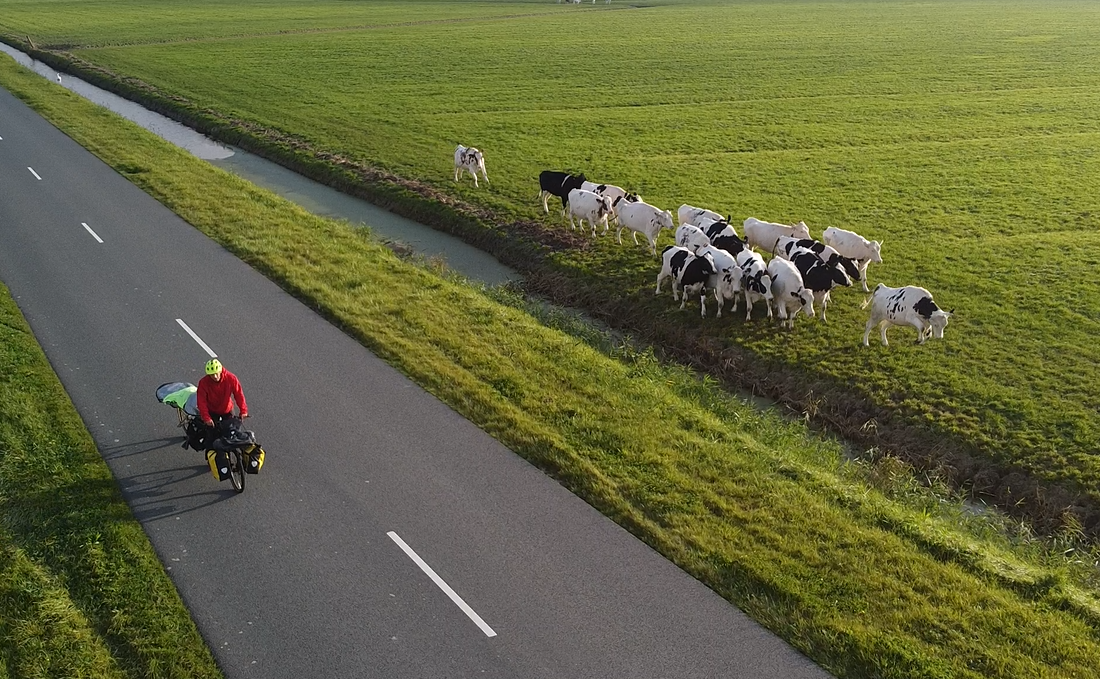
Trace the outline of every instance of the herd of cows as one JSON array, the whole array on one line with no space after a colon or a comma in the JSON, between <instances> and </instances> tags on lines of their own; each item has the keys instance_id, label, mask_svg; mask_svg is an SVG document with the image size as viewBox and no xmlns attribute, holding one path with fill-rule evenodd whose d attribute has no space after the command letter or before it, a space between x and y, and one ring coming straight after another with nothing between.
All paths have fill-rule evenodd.
<instances>
[{"instance_id":1,"label":"herd of cows","mask_svg":"<svg viewBox=\"0 0 1100 679\"><path fill-rule=\"evenodd\" d=\"M778 317L780 324L792 329L798 313L816 319L815 304L819 307L824 322L832 288L859 282L867 293L866 271L869 263L881 263L881 242L868 240L853 232L830 226L822 233L822 241L813 240L804 221L794 225L767 222L749 216L743 223L743 239L725 217L708 209L681 205L675 226L670 212L643 202L639 196L614 185L591 183L585 176L547 170L541 173L539 198L549 214L548 199L558 196L572 229L590 227L594 236L599 224L607 234L613 221L618 227L617 239L620 244L623 230L630 230L636 244L641 233L655 256L658 236L663 228L674 232L675 244L663 249L655 294L659 294L663 283L670 279L673 297L684 308L689 296L699 296L702 317L706 317L708 292L716 297L718 318L729 301L734 313L744 298L746 319L750 321L754 303L764 302L768 318ZM879 327L882 345L888 345L886 330L895 324L916 329L918 345L930 337L941 339L950 314L937 306L928 290L915 286L892 288L880 283L862 308L871 307L863 338L865 347L874 328ZM488 182L482 152L459 145L455 153L455 180L464 170L473 175L477 186L477 171ZM772 256L766 263L761 251Z\"/></svg>"}]
</instances>

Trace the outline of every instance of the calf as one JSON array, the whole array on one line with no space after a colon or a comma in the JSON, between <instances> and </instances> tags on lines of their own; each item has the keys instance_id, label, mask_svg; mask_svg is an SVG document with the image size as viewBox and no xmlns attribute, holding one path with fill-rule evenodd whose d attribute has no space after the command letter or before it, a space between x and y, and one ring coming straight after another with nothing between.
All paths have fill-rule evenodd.
<instances>
[{"instance_id":1,"label":"calf","mask_svg":"<svg viewBox=\"0 0 1100 679\"><path fill-rule=\"evenodd\" d=\"M834 227L829 227L823 233L822 240L842 255L851 258L856 264L859 270L863 291L867 293L866 271L869 263L881 263L881 241L870 241L856 233Z\"/></svg>"},{"instance_id":2,"label":"calf","mask_svg":"<svg viewBox=\"0 0 1100 679\"><path fill-rule=\"evenodd\" d=\"M718 213L703 208L699 208L684 204L678 210L677 216L679 225L688 224L703 226L697 222L705 217L710 221L719 221L723 219Z\"/></svg>"},{"instance_id":3,"label":"calf","mask_svg":"<svg viewBox=\"0 0 1100 679\"><path fill-rule=\"evenodd\" d=\"M772 282L772 290L774 306L781 325L785 320L788 328L793 329L794 319L801 310L807 316L813 318L815 314L813 307L814 296L812 292L805 288L801 275L797 268L789 261L779 257L775 257L769 262L767 270Z\"/></svg>"},{"instance_id":4,"label":"calf","mask_svg":"<svg viewBox=\"0 0 1100 679\"><path fill-rule=\"evenodd\" d=\"M586 220L592 228L592 234L596 236L596 224L602 222L605 234L609 228L608 220L612 210L611 200L604 196L581 189L574 189L569 192L567 204L568 215L571 228L576 229L573 218L577 217L582 229Z\"/></svg>"},{"instance_id":5,"label":"calf","mask_svg":"<svg viewBox=\"0 0 1100 679\"><path fill-rule=\"evenodd\" d=\"M697 253L700 248L711 244L709 238L704 234L702 230L695 226L690 224L682 224L675 230L675 241L676 245L686 247Z\"/></svg>"},{"instance_id":6,"label":"calf","mask_svg":"<svg viewBox=\"0 0 1100 679\"><path fill-rule=\"evenodd\" d=\"M861 309L871 303L871 315L866 325L863 341L864 346L869 346L869 337L873 327L879 325L881 332L881 344L888 345L886 333L888 328L893 325L908 325L914 327L918 333L917 344L922 344L930 335L941 340L949 318L954 312L945 312L936 305L929 290L915 286L907 286L899 288L888 287L881 283L876 286L871 297L863 302Z\"/></svg>"},{"instance_id":7,"label":"calf","mask_svg":"<svg viewBox=\"0 0 1100 679\"><path fill-rule=\"evenodd\" d=\"M699 249L697 255L709 258L714 264L718 275L714 291L718 307L717 317L721 317L726 299L732 302L736 308L737 293L741 291L743 273L734 256L724 250L709 245Z\"/></svg>"},{"instance_id":8,"label":"calf","mask_svg":"<svg viewBox=\"0 0 1100 679\"><path fill-rule=\"evenodd\" d=\"M746 305L746 321L751 320L751 314L754 301L764 300L766 305L768 318L773 318L772 307L773 296L770 277L763 259L759 254L748 248L736 255L736 260L742 271L742 288Z\"/></svg>"},{"instance_id":9,"label":"calf","mask_svg":"<svg viewBox=\"0 0 1100 679\"><path fill-rule=\"evenodd\" d=\"M550 196L558 196L562 203L562 213L564 217L569 192L574 189L581 188L586 181L585 174L576 175L547 170L540 173L539 179L540 185L539 197L544 207L544 212L549 213L547 202Z\"/></svg>"},{"instance_id":10,"label":"calf","mask_svg":"<svg viewBox=\"0 0 1100 679\"><path fill-rule=\"evenodd\" d=\"M708 286L713 289L717 286L718 275L713 263L709 258L696 256L686 248L675 246L667 246L662 254L662 267L658 276L655 294L659 295L661 283L668 278L673 278L673 298L681 301L680 309L684 309L690 288L690 294L699 294L701 307L701 316L706 317L705 298Z\"/></svg>"},{"instance_id":11,"label":"calf","mask_svg":"<svg viewBox=\"0 0 1100 679\"><path fill-rule=\"evenodd\" d=\"M823 261L813 253L805 250L795 250L790 260L799 271L805 287L813 293L814 300L821 305L822 313L822 321L827 322L826 314L827 306L830 300L830 291L837 286L850 286L850 281L844 271Z\"/></svg>"},{"instance_id":12,"label":"calf","mask_svg":"<svg viewBox=\"0 0 1100 679\"><path fill-rule=\"evenodd\" d=\"M784 237L810 238L809 230L803 221L793 226L768 222L749 217L744 221L743 226L746 241L751 245L767 252L773 252L779 238Z\"/></svg>"},{"instance_id":13,"label":"calf","mask_svg":"<svg viewBox=\"0 0 1100 679\"><path fill-rule=\"evenodd\" d=\"M617 220L620 227L617 235L619 244L621 245L621 234L624 229L630 229L633 233L634 243L638 244L637 237L638 233L642 233L650 244L652 252L656 254L655 248L660 229L665 228L671 230L673 226L671 213L666 210L662 210L641 201L621 203L617 206Z\"/></svg>"},{"instance_id":14,"label":"calf","mask_svg":"<svg viewBox=\"0 0 1100 679\"><path fill-rule=\"evenodd\" d=\"M454 181L458 181L459 177L463 170L467 171L472 175L475 182L475 186L478 186L478 180L477 173L479 170L487 183L489 182L486 171L482 152L475 148L457 145L454 155Z\"/></svg>"}]
</instances>

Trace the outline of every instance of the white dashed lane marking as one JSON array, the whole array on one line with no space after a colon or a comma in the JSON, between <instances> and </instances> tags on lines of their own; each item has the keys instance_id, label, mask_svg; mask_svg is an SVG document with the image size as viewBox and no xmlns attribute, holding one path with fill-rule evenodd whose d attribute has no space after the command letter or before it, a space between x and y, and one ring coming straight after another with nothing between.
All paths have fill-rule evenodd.
<instances>
[{"instance_id":1,"label":"white dashed lane marking","mask_svg":"<svg viewBox=\"0 0 1100 679\"><path fill-rule=\"evenodd\" d=\"M104 242L96 233L96 232L91 229L87 223L81 223L84 228L101 244Z\"/></svg>"},{"instance_id":2,"label":"white dashed lane marking","mask_svg":"<svg viewBox=\"0 0 1100 679\"><path fill-rule=\"evenodd\" d=\"M209 356L213 358L217 357L216 353L193 331L189 327L182 319L175 319L178 324L204 349Z\"/></svg>"},{"instance_id":3,"label":"white dashed lane marking","mask_svg":"<svg viewBox=\"0 0 1100 679\"><path fill-rule=\"evenodd\" d=\"M26 168L34 175L37 180L41 180L42 178L30 167Z\"/></svg>"},{"instance_id":4,"label":"white dashed lane marking","mask_svg":"<svg viewBox=\"0 0 1100 679\"><path fill-rule=\"evenodd\" d=\"M424 562L395 532L391 531L386 534L417 564L429 577L483 632L488 637L496 637L496 632L484 622L482 618L452 589L434 571L426 562Z\"/></svg>"}]
</instances>

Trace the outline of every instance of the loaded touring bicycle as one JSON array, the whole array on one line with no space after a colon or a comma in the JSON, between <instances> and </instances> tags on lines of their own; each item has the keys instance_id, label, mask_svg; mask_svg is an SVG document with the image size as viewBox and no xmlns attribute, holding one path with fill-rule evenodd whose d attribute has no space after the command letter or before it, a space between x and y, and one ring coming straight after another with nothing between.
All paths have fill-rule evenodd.
<instances>
[{"instance_id":1,"label":"loaded touring bicycle","mask_svg":"<svg viewBox=\"0 0 1100 679\"><path fill-rule=\"evenodd\" d=\"M237 417L227 417L216 423L215 431L208 430L200 420L197 405L197 386L184 382L171 382L160 385L156 391L157 400L170 406L176 410L178 418L177 426L184 429L186 437L183 447L204 452L212 474L219 481L230 480L234 489L239 493L244 491L246 474L257 474L264 464L265 452L252 431L243 429L241 419Z\"/></svg>"}]
</instances>

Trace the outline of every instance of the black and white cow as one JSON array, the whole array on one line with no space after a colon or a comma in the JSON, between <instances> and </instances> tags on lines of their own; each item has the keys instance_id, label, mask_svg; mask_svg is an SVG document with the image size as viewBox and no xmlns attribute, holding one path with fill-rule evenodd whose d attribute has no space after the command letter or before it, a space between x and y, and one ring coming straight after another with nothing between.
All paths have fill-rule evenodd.
<instances>
[{"instance_id":1,"label":"black and white cow","mask_svg":"<svg viewBox=\"0 0 1100 679\"><path fill-rule=\"evenodd\" d=\"M771 280L762 256L750 249L746 248L736 255L735 258L743 273L742 278L742 288L746 305L746 321L751 320L751 314L754 302L764 300L767 310L767 318L773 318L772 308L773 296L771 285Z\"/></svg>"},{"instance_id":2,"label":"black and white cow","mask_svg":"<svg viewBox=\"0 0 1100 679\"><path fill-rule=\"evenodd\" d=\"M751 245L767 252L773 252L777 241L782 237L810 238L809 229L803 221L795 225L789 225L767 222L750 217L743 222L743 231L746 241Z\"/></svg>"},{"instance_id":3,"label":"black and white cow","mask_svg":"<svg viewBox=\"0 0 1100 679\"><path fill-rule=\"evenodd\" d=\"M736 256L743 251L749 249L748 243L735 235L729 236L725 235L721 235L711 239L711 246L724 250L732 255Z\"/></svg>"},{"instance_id":4,"label":"black and white cow","mask_svg":"<svg viewBox=\"0 0 1100 679\"><path fill-rule=\"evenodd\" d=\"M454 181L458 181L460 175L464 170L469 172L473 177L476 186L478 186L478 180L477 173L479 170L487 183L489 182L485 167L483 154L478 149L471 147L466 147L460 144L456 148L454 155Z\"/></svg>"},{"instance_id":5,"label":"black and white cow","mask_svg":"<svg viewBox=\"0 0 1100 679\"><path fill-rule=\"evenodd\" d=\"M696 225L713 241L715 238L724 237L738 237L735 229L731 226L727 220L715 220L703 219L701 224Z\"/></svg>"},{"instance_id":6,"label":"black and white cow","mask_svg":"<svg viewBox=\"0 0 1100 679\"><path fill-rule=\"evenodd\" d=\"M816 254L805 250L795 250L790 260L798 270L802 278L804 286L813 293L814 300L820 304L822 313L822 321L827 322L826 314L827 306L830 300L830 292L836 286L851 286L849 278L841 268L828 264L820 259Z\"/></svg>"},{"instance_id":7,"label":"black and white cow","mask_svg":"<svg viewBox=\"0 0 1100 679\"><path fill-rule=\"evenodd\" d=\"M638 194L628 192L620 187L614 185L604 184L598 184L588 181L584 181L580 188L605 196L611 199L613 212L612 216L618 224L617 209L622 202L638 202L642 200Z\"/></svg>"},{"instance_id":8,"label":"black and white cow","mask_svg":"<svg viewBox=\"0 0 1100 679\"><path fill-rule=\"evenodd\" d=\"M881 344L888 345L886 330L893 325L906 325L914 327L918 333L917 344L922 344L930 335L941 340L949 318L954 312L945 312L937 306L928 290L915 286L892 288L880 283L876 287L871 297L865 300L861 308L871 305L871 315L866 325L863 341L863 346L868 346L870 333L877 324L881 329Z\"/></svg>"},{"instance_id":9,"label":"black and white cow","mask_svg":"<svg viewBox=\"0 0 1100 679\"><path fill-rule=\"evenodd\" d=\"M539 179L540 185L540 190L538 198L542 201L544 212L549 213L547 202L550 196L558 196L562 203L562 213L564 217L569 192L574 189L581 188L586 181L585 174L574 175L569 173L546 170L540 173Z\"/></svg>"},{"instance_id":10,"label":"black and white cow","mask_svg":"<svg viewBox=\"0 0 1100 679\"><path fill-rule=\"evenodd\" d=\"M777 241L774 254L785 259L789 260L795 251L810 251L825 263L843 270L850 279L857 281L862 280L862 271L854 260L839 253L835 248L813 239L784 237Z\"/></svg>"},{"instance_id":11,"label":"black and white cow","mask_svg":"<svg viewBox=\"0 0 1100 679\"><path fill-rule=\"evenodd\" d=\"M682 224L676 228L674 236L676 245L689 248L693 253L697 253L700 248L705 247L711 244L710 240L701 229L691 224Z\"/></svg>"},{"instance_id":12,"label":"black and white cow","mask_svg":"<svg viewBox=\"0 0 1100 679\"><path fill-rule=\"evenodd\" d=\"M655 294L659 295L661 283L668 278L673 278L673 297L681 301L680 309L684 309L688 295L699 295L701 307L701 316L706 317L705 299L708 288L716 289L718 274L713 261L707 257L695 256L689 249L678 246L668 246L662 253L662 268L658 276ZM678 289L683 291L678 296Z\"/></svg>"},{"instance_id":13,"label":"black and white cow","mask_svg":"<svg viewBox=\"0 0 1100 679\"><path fill-rule=\"evenodd\" d=\"M813 318L815 314L813 307L813 293L804 286L800 273L793 263L780 257L774 257L768 264L768 272L771 278L772 284L773 301L781 326L785 323L789 329L793 329L794 319L800 311L809 317Z\"/></svg>"},{"instance_id":14,"label":"black and white cow","mask_svg":"<svg viewBox=\"0 0 1100 679\"><path fill-rule=\"evenodd\" d=\"M591 227L593 236L597 234L596 225L602 222L605 234L609 228L608 220L612 213L612 207L611 200L605 196L581 189L572 189L569 194L567 201L567 208L570 225L575 230L574 217L578 218L582 230L586 220Z\"/></svg>"},{"instance_id":15,"label":"black and white cow","mask_svg":"<svg viewBox=\"0 0 1100 679\"><path fill-rule=\"evenodd\" d=\"M709 245L698 249L697 255L709 258L714 264L718 275L717 282L714 288L714 293L718 306L717 317L721 318L725 303L728 299L736 309L737 293L741 291L743 272L733 255L724 250Z\"/></svg>"}]
</instances>

